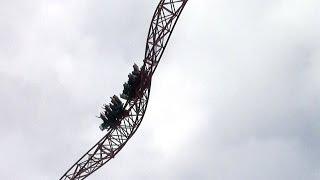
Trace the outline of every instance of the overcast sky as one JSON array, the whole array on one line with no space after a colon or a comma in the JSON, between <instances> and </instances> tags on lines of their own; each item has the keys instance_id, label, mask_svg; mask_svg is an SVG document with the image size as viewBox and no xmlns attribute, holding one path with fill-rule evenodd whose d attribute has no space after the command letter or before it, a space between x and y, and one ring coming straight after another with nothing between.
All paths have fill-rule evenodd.
<instances>
[{"instance_id":1,"label":"overcast sky","mask_svg":"<svg viewBox=\"0 0 320 180\"><path fill-rule=\"evenodd\" d=\"M93 180L123 180L127 179L184 180L320 180L320 20L320 0L190 0L184 10L153 79L151 96L145 118L137 132L117 157L87 179ZM105 134L97 128L101 122L95 117L101 110L101 105L109 101L109 97L120 92L133 63L142 64L146 37L151 18L158 1L142 0L128 1L106 0L35 0L31 1L17 0L0 0L0 140L1 149L0 180L29 180L57 179L98 140Z\"/></svg>"}]
</instances>

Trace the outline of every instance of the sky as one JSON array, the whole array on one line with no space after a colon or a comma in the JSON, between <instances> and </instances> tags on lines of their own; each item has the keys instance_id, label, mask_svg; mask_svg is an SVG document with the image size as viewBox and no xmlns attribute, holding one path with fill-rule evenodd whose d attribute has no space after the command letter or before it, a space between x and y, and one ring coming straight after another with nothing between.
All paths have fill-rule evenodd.
<instances>
[{"instance_id":1,"label":"sky","mask_svg":"<svg viewBox=\"0 0 320 180\"><path fill-rule=\"evenodd\" d=\"M253 0L190 0L182 13L158 68L153 78L149 104L144 120L136 133L116 157L88 178L92 180L154 179L159 180L315 180L320 179L320 28L320 0L271 0L267 1ZM134 62L141 65L144 54L145 41L152 15L158 1L138 0L134 1L98 0L34 0L30 1L16 0L6 1L0 0L0 138L1 150L0 179L17 180L29 180L57 179L97 141L105 134L98 129L101 122L95 116L101 111L101 107L114 94L119 94Z\"/></svg>"}]
</instances>

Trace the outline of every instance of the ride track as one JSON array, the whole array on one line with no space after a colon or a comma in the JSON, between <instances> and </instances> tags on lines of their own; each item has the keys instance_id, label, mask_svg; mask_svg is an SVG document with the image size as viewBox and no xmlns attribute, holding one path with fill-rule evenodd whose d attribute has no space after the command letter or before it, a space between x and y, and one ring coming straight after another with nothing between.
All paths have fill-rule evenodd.
<instances>
[{"instance_id":1,"label":"ride track","mask_svg":"<svg viewBox=\"0 0 320 180\"><path fill-rule=\"evenodd\" d=\"M86 153L59 179L62 180L67 180L84 179L101 167L114 157L124 146L134 134L142 122L148 103L150 92L152 77L159 63L179 17L185 6L188 0L160 0L160 1L154 13L149 30L146 44L145 55L141 69L144 72L141 76L141 83L137 90L137 97L132 100L127 100L124 106L125 110L129 112L128 116L124 117L121 121L120 125L116 128L107 128L107 134L101 139Z\"/></svg>"}]
</instances>

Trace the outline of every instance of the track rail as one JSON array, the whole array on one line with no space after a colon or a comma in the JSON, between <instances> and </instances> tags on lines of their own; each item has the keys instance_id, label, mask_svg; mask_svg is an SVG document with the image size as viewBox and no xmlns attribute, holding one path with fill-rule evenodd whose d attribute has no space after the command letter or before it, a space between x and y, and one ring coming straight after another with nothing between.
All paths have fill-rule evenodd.
<instances>
[{"instance_id":1,"label":"track rail","mask_svg":"<svg viewBox=\"0 0 320 180\"><path fill-rule=\"evenodd\" d=\"M159 63L179 17L188 0L160 0L160 1L154 13L149 29L146 45L145 55L142 68L145 70L146 74L142 79L142 86L138 91L139 96L135 99L131 101L127 101L125 104L125 109L129 111L129 116L128 116L121 120L120 126L116 129L107 129L107 134L103 137L68 170L59 180L80 180L84 179L101 167L114 157L125 145L134 134L142 122L148 103L150 92L152 77Z\"/></svg>"}]
</instances>

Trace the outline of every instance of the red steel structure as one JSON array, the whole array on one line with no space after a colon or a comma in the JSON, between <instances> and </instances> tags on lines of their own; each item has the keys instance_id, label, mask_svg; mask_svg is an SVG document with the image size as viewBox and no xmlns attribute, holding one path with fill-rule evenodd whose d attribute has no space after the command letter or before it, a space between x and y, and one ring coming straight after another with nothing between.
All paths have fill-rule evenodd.
<instances>
[{"instance_id":1,"label":"red steel structure","mask_svg":"<svg viewBox=\"0 0 320 180\"><path fill-rule=\"evenodd\" d=\"M144 72L141 76L140 84L136 91L137 96L133 99L125 101L124 108L128 114L121 120L120 125L115 128L108 127L106 135L101 139L70 168L63 175L59 180L80 180L84 179L101 167L114 157L125 145L134 134L140 125L143 119L147 106L150 93L151 83L152 77L159 63L178 19L188 0L160 0L160 1L154 13L149 30L146 44L145 55L141 69L142 72Z\"/></svg>"}]
</instances>

